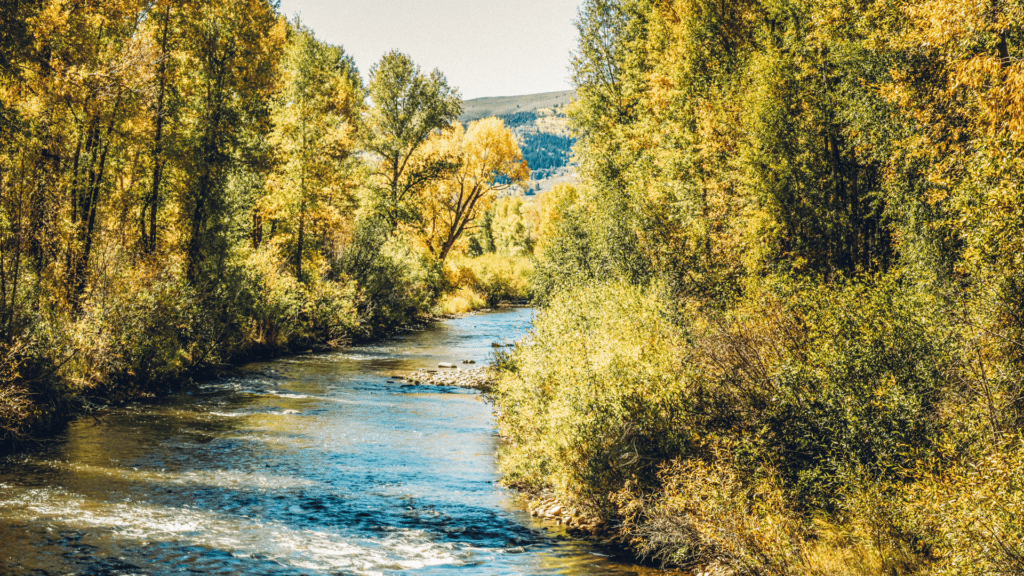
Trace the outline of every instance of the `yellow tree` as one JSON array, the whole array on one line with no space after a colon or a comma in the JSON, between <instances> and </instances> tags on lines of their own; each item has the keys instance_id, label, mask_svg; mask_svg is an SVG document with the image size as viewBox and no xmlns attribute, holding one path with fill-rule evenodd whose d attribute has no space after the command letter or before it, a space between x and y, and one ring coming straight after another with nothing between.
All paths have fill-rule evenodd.
<instances>
[{"instance_id":1,"label":"yellow tree","mask_svg":"<svg viewBox=\"0 0 1024 576\"><path fill-rule=\"evenodd\" d=\"M320 232L336 231L343 222L342 210L351 203L351 169L356 121L362 94L361 83L353 60L341 48L317 41L309 29L296 21L292 26L283 64L285 86L274 106L273 118L275 126L270 140L281 155L279 168L268 181L270 191L261 203L262 213L280 225L281 235L273 241L285 244L297 278L303 279L303 257L309 246L310 220Z\"/></svg>"},{"instance_id":2,"label":"yellow tree","mask_svg":"<svg viewBox=\"0 0 1024 576\"><path fill-rule=\"evenodd\" d=\"M459 168L449 176L426 187L421 197L420 232L431 253L441 261L446 258L466 230L493 201L496 194L528 179L530 173L517 142L502 120L492 117L468 124L466 130L457 122L452 129L436 136L430 145L438 154L455 159Z\"/></svg>"},{"instance_id":3,"label":"yellow tree","mask_svg":"<svg viewBox=\"0 0 1024 576\"><path fill-rule=\"evenodd\" d=\"M94 272L90 266L105 225L105 213L114 190L132 188L139 163L133 142L140 132L139 119L151 100L153 72L158 55L143 30L148 2L141 0L119 0L101 4L52 1L35 3L34 11L23 7L24 21L15 26L25 35L20 39L21 59L11 71L18 73L16 81L4 86L5 99L10 99L17 128L2 138L8 146L0 162L2 205L12 201L14 229L21 238L14 246L13 279L26 278L21 272L21 255L29 256L37 284L36 292L79 305Z\"/></svg>"},{"instance_id":4,"label":"yellow tree","mask_svg":"<svg viewBox=\"0 0 1024 576\"><path fill-rule=\"evenodd\" d=\"M894 103L909 136L894 142L899 153L892 156L910 158L926 181L914 199L930 217L926 230L940 241L944 258L936 273L960 280L972 289L992 289L998 303L997 324L991 331L1001 333L1009 354L1019 366L1024 365L1020 344L1024 332L1024 188L1020 185L1024 178L1024 3L1011 1L930 0L918 3L905 2L892 45L903 52L910 64L892 73L892 81L881 87L881 94ZM916 248L907 241L918 235L913 227L905 226L900 249L905 254Z\"/></svg>"},{"instance_id":5,"label":"yellow tree","mask_svg":"<svg viewBox=\"0 0 1024 576\"><path fill-rule=\"evenodd\" d=\"M557 184L549 191L537 197L526 209L526 219L531 230L531 240L534 245L535 255L541 256L552 238L557 234L559 223L570 209L579 201L580 195L576 187L570 184Z\"/></svg>"}]
</instances>

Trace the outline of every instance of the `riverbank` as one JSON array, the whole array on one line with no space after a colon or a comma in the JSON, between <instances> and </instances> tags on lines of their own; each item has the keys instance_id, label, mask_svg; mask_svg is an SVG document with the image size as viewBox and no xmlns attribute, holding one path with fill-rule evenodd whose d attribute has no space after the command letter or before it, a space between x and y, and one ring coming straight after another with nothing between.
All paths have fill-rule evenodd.
<instances>
[{"instance_id":1,"label":"riverbank","mask_svg":"<svg viewBox=\"0 0 1024 576\"><path fill-rule=\"evenodd\" d=\"M247 365L237 374L198 385L191 392L107 409L95 419L82 417L41 448L5 460L0 472L0 538L4 543L0 572L14 576L130 572L162 575L173 571L289 576L420 571L436 575L489 576L495 574L605 576L658 574L652 567L631 565L610 550L566 534L561 527L526 513L520 497L499 486L494 456L500 442L494 433L492 407L476 392L388 382L388 376L452 360L472 359L481 367L494 351L490 344L503 335L512 339L530 326L530 311L506 310L445 321L386 340L324 353L303 354Z\"/></svg>"},{"instance_id":2,"label":"riverbank","mask_svg":"<svg viewBox=\"0 0 1024 576\"><path fill-rule=\"evenodd\" d=\"M608 520L563 503L551 489L531 490L522 486L508 486L523 495L525 508L531 516L564 527L567 535L589 541L604 548L616 550L616 554L633 558L638 562L645 561L644 555L632 547L629 539L621 530L621 523ZM433 386L472 389L485 393L491 401L501 370L490 366L474 367L475 361L464 360L457 363L453 361L439 362L436 368L421 368L411 372L391 375L389 382L398 382L415 386ZM730 573L723 564L717 563L696 572L710 576L722 576ZM494 342L491 349L514 348L514 345ZM492 402L492 406L497 412L498 406ZM470 316L466 314L457 317Z\"/></svg>"},{"instance_id":3,"label":"riverbank","mask_svg":"<svg viewBox=\"0 0 1024 576\"><path fill-rule=\"evenodd\" d=\"M401 334L422 330L447 318L431 314L423 314L409 322L351 333L340 339L316 340L307 337L277 345L254 343L236 347L245 351L233 355L227 362L199 364L157 381L147 382L143 385L98 379L92 382L81 379L71 382L67 378L55 373L50 374L49 379L35 382L36 389L31 393L17 389L15 383L0 382L0 456L11 454L36 445L64 429L69 422L79 417L97 413L112 406L122 406L130 402L146 399L155 399L178 393L205 382L236 374L239 367L255 362L266 361L297 355L342 350L347 346L383 341Z\"/></svg>"},{"instance_id":4,"label":"riverbank","mask_svg":"<svg viewBox=\"0 0 1024 576\"><path fill-rule=\"evenodd\" d=\"M1017 420L997 421L988 400L1008 397L983 395L984 385L1019 391L1019 372L965 354L962 320L937 313L933 296L885 280L812 287L765 283L728 310L672 307L657 291L617 284L598 285L561 295L537 315L529 341L516 346L494 390L501 433L507 440L500 459L506 482L532 494L548 491L558 497L540 509L574 508L587 516L610 521L640 556L693 569L725 565L739 573L865 575L883 573L918 574L970 565L952 550L994 574L1020 551L1019 513L1024 512L1024 468ZM997 550L975 529L981 521L1011 545ZM1004 379L969 380L965 369L994 369Z\"/></svg>"},{"instance_id":5,"label":"riverbank","mask_svg":"<svg viewBox=\"0 0 1024 576\"><path fill-rule=\"evenodd\" d=\"M481 307L453 314L421 314L411 321L390 326L380 325L331 340L304 338L271 346L255 342L235 347L243 352L234 353L228 362L210 363L190 367L168 378L142 385L121 382L105 383L79 380L76 388L58 374L51 374L52 381L36 383L47 384L41 392L36 391L34 405L23 399L31 394L15 391L12 385L0 382L0 457L35 445L59 432L73 419L95 413L110 406L120 406L133 401L158 398L183 391L198 384L233 374L242 365L303 354L337 351L353 345L361 345L384 341L400 335L424 330L440 322L494 311L525 307L525 301L499 302L495 307ZM453 371L424 369L394 378L417 383L468 388L489 392L493 387L495 375L485 367ZM19 409L23 414L11 414Z\"/></svg>"}]
</instances>

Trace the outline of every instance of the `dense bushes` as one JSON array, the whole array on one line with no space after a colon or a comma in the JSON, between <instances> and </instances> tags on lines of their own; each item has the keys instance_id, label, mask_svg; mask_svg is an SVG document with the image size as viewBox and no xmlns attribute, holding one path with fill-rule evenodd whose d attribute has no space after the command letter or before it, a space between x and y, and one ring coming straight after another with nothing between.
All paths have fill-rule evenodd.
<instances>
[{"instance_id":1,"label":"dense bushes","mask_svg":"<svg viewBox=\"0 0 1024 576\"><path fill-rule=\"evenodd\" d=\"M504 254L491 253L473 257L458 257L450 260L445 266L447 290L446 294L435 309L436 313L444 315L463 313L487 307L494 307L502 303L517 304L528 302L533 294L530 279L533 268L532 258L525 256L515 256Z\"/></svg>"},{"instance_id":2,"label":"dense bushes","mask_svg":"<svg viewBox=\"0 0 1024 576\"><path fill-rule=\"evenodd\" d=\"M331 262L328 277L340 281L348 280L354 283L356 290L354 299L355 313L361 332L366 335L374 334L388 327L407 322L426 309L442 288L441 266L417 251L401 238L392 237L386 223L378 218L367 218L357 225L352 239Z\"/></svg>"},{"instance_id":3,"label":"dense bushes","mask_svg":"<svg viewBox=\"0 0 1024 576\"><path fill-rule=\"evenodd\" d=\"M59 424L84 401L107 402L160 393L176 386L185 377L204 373L223 364L327 344L336 345L414 321L430 310L443 280L428 261L406 249L375 246L364 254L370 264L351 277L342 268L332 280L328 275L299 282L286 264L271 251L244 249L228 258L221 278L193 284L185 279L183 260L110 267L99 275L97 285L90 290L79 315L44 309L36 311L14 347L0 348L0 430L5 442L15 442ZM351 245L349 254L358 248L358 240Z\"/></svg>"},{"instance_id":4,"label":"dense bushes","mask_svg":"<svg viewBox=\"0 0 1024 576\"><path fill-rule=\"evenodd\" d=\"M536 299L543 305L534 334L506 361L498 398L510 443L503 460L509 482L529 487L553 487L563 500L614 520L640 552L684 564L723 563L748 574L1020 574L1024 569L1019 520L1022 425L1021 203L1022 111L1007 94L1020 94L1023 12L1017 3L800 1L586 0L577 23L580 35L573 71L578 96L569 111L582 182L556 206L534 276Z\"/></svg>"},{"instance_id":5,"label":"dense bushes","mask_svg":"<svg viewBox=\"0 0 1024 576\"><path fill-rule=\"evenodd\" d=\"M955 503L926 514L920 491L948 489L965 479L943 473L941 482L921 482L930 465L954 454L963 463L991 447L991 436L976 433L988 427L986 412L991 397L965 383L979 367L957 336L964 324L950 314L936 314L936 301L891 278L817 285L780 278L750 286L744 301L725 310L696 300L675 301L664 297L665 291L612 282L556 296L539 317L528 341L517 348L498 388L502 432L510 442L502 463L508 483L531 488L554 487L564 500L605 517L624 519L623 530L648 554L682 563L720 559L758 574L813 573L814 563L853 554L866 566L911 566L925 559L905 552L936 554L949 548L945 540L977 540L970 530L950 535ZM1022 495L1010 477L975 473L972 482L989 481L983 488L992 507L1011 505ZM990 515L994 530L1017 533L1009 512ZM991 394L1005 399L1015 385L991 379ZM1010 419L1003 419L998 430L1012 431ZM824 531L835 541L823 548Z\"/></svg>"},{"instance_id":6,"label":"dense bushes","mask_svg":"<svg viewBox=\"0 0 1024 576\"><path fill-rule=\"evenodd\" d=\"M651 457L666 458L687 446L691 434L684 427L670 427L672 393L681 365L670 346L651 346L656 342L675 339L680 335L671 327L657 298L629 287L600 285L571 297L558 299L537 318L529 343L516 348L512 372L505 375L499 390L499 402L502 412L502 432L513 449L504 462L508 483L534 487L550 484L592 509L610 511L609 495L637 471L652 477L658 471L649 465Z\"/></svg>"}]
</instances>

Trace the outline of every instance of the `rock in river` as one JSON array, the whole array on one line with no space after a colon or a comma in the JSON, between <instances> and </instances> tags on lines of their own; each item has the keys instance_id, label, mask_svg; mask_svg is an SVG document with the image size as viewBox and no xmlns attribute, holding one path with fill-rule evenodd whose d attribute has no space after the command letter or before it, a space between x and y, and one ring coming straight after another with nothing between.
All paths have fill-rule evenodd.
<instances>
[{"instance_id":1,"label":"rock in river","mask_svg":"<svg viewBox=\"0 0 1024 576\"><path fill-rule=\"evenodd\" d=\"M475 389L483 391L490 391L494 383L494 375L488 366L462 370L453 370L441 372L425 369L418 370L402 378L404 382L420 385L449 386Z\"/></svg>"}]
</instances>

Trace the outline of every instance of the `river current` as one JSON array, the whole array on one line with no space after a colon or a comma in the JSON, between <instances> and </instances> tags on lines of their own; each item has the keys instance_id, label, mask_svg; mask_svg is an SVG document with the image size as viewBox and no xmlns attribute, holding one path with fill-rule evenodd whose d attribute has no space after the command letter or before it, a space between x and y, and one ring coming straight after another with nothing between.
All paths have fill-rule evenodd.
<instances>
[{"instance_id":1,"label":"river current","mask_svg":"<svg viewBox=\"0 0 1024 576\"><path fill-rule=\"evenodd\" d=\"M64 433L36 449L0 461L0 574L79 574L112 575L161 574L329 574L492 575L515 574L619 575L652 573L653 569L617 562L609 551L567 536L558 526L529 517L518 495L500 487L495 455L499 445L491 406L478 392L449 388L403 385L390 375L469 359L480 365L490 362L493 342L510 342L525 333L533 322L531 309L511 309L459 318L380 342L332 352L305 354L246 366L241 374L198 385L186 393L110 409L74 421Z\"/></svg>"}]
</instances>

